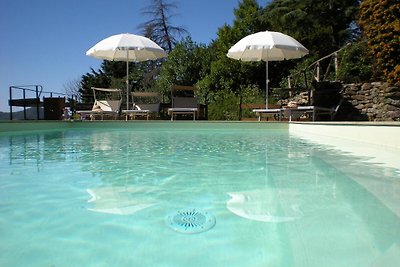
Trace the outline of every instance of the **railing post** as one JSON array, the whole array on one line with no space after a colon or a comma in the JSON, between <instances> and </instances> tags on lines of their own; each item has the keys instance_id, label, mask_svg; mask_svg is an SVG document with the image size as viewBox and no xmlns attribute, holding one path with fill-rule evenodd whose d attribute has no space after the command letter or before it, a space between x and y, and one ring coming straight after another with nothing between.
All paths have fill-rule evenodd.
<instances>
[{"instance_id":1,"label":"railing post","mask_svg":"<svg viewBox=\"0 0 400 267\"><path fill-rule=\"evenodd\" d=\"M305 85L306 89L308 89L308 103L310 106L311 102L311 98L313 97L312 95L312 91L310 87L308 85L307 78L306 69L304 69L303 72L304 73Z\"/></svg>"},{"instance_id":2,"label":"railing post","mask_svg":"<svg viewBox=\"0 0 400 267\"><path fill-rule=\"evenodd\" d=\"M12 86L10 86L9 89L9 95L10 99L9 97L10 101L9 99L10 113L10 118L11 122L13 120L12 111Z\"/></svg>"},{"instance_id":3,"label":"railing post","mask_svg":"<svg viewBox=\"0 0 400 267\"><path fill-rule=\"evenodd\" d=\"M39 120L40 116L39 108L40 104L38 89L38 85L36 85L36 104L37 112L36 110L37 116L37 120Z\"/></svg>"},{"instance_id":4,"label":"railing post","mask_svg":"<svg viewBox=\"0 0 400 267\"><path fill-rule=\"evenodd\" d=\"M24 120L26 120L26 104L24 100L23 102L24 116ZM25 101L26 97L26 93L24 88L23 90L23 98Z\"/></svg>"}]
</instances>

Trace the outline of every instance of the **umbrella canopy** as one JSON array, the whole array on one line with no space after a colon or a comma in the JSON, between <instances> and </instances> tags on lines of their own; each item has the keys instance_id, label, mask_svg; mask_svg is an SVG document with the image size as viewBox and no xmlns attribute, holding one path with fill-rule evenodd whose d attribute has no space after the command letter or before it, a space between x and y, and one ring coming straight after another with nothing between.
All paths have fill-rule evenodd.
<instances>
[{"instance_id":1,"label":"umbrella canopy","mask_svg":"<svg viewBox=\"0 0 400 267\"><path fill-rule=\"evenodd\" d=\"M163 58L167 56L164 50L153 41L145 37L128 33L124 34L120 34L111 36L99 42L87 51L85 55L112 61L126 61L126 69L127 73L126 80L127 102L127 109L129 109L129 81L128 77L129 71L129 62L138 62Z\"/></svg>"},{"instance_id":2,"label":"umbrella canopy","mask_svg":"<svg viewBox=\"0 0 400 267\"><path fill-rule=\"evenodd\" d=\"M309 52L305 47L292 37L279 32L265 31L249 35L243 38L230 48L227 54L228 57L238 60L247 61L266 61L266 107L268 110L268 61L279 61L289 59L301 58Z\"/></svg>"}]
</instances>

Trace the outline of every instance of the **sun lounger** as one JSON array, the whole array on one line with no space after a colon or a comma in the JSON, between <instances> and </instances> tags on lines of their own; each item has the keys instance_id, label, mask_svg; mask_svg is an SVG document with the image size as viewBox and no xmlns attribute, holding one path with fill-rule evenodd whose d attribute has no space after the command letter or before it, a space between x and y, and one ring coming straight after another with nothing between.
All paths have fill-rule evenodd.
<instances>
[{"instance_id":1,"label":"sun lounger","mask_svg":"<svg viewBox=\"0 0 400 267\"><path fill-rule=\"evenodd\" d=\"M306 114L310 114L311 116L312 121L315 121L319 115L325 115L323 114L329 115L331 121L332 120L333 120L339 108L343 101L343 99L342 99L337 106L330 108L314 106L304 106L292 107L294 108L287 107L283 108L284 115L289 118L289 121L292 121L294 119L299 119L302 115Z\"/></svg>"},{"instance_id":2,"label":"sun lounger","mask_svg":"<svg viewBox=\"0 0 400 267\"><path fill-rule=\"evenodd\" d=\"M168 113L171 117L171 121L175 120L174 119L174 116L178 114L192 114L193 116L193 120L197 119L196 118L196 115L198 111L198 98L196 97L174 97L172 101L172 108L168 108Z\"/></svg>"},{"instance_id":3,"label":"sun lounger","mask_svg":"<svg viewBox=\"0 0 400 267\"><path fill-rule=\"evenodd\" d=\"M253 109L253 113L254 111L258 117L258 121L261 121L262 115L263 114L271 114L278 115L280 121L282 117L282 115L283 109L279 108L274 108L276 109Z\"/></svg>"},{"instance_id":4,"label":"sun lounger","mask_svg":"<svg viewBox=\"0 0 400 267\"><path fill-rule=\"evenodd\" d=\"M75 112L80 115L83 120L87 116L89 116L91 120L94 120L99 117L103 121L105 117L109 117L116 120L119 114L122 100L121 99L121 91L118 89L114 89L98 88L92 87L93 92L95 101L91 110L79 110ZM118 100L114 100L106 99L104 98L110 98L111 94L118 94Z\"/></svg>"},{"instance_id":5,"label":"sun lounger","mask_svg":"<svg viewBox=\"0 0 400 267\"><path fill-rule=\"evenodd\" d=\"M106 117L110 117L114 119L117 119L119 112L121 104L121 100L96 100L93 106L92 110L82 111L75 112L81 115L89 115L91 119L91 120L95 120L99 116L102 121Z\"/></svg>"},{"instance_id":6,"label":"sun lounger","mask_svg":"<svg viewBox=\"0 0 400 267\"><path fill-rule=\"evenodd\" d=\"M190 114L193 116L193 120L196 120L196 117L199 111L199 102L198 97L194 95L195 87L187 86L175 86L171 88L172 103L172 107L168 109L168 113L171 117L171 121L173 121L175 115L182 114ZM182 93L178 96L178 92Z\"/></svg>"},{"instance_id":7,"label":"sun lounger","mask_svg":"<svg viewBox=\"0 0 400 267\"><path fill-rule=\"evenodd\" d=\"M145 116L148 121L150 115L153 114L158 114L160 109L160 95L159 93L151 92L132 92L133 103L133 109L129 110L122 110L122 114L125 114L126 121L129 118L134 119L138 116ZM152 101L154 103L148 103ZM141 103L142 101L146 103ZM135 100L138 99L138 101Z\"/></svg>"},{"instance_id":8,"label":"sun lounger","mask_svg":"<svg viewBox=\"0 0 400 267\"><path fill-rule=\"evenodd\" d=\"M102 121L105 117L109 117L113 119L117 119L119 114L122 101L121 91L118 89L114 89L98 88L92 87L93 92L95 101L91 110L79 110L75 112L83 118L89 116L91 120L95 120L99 116ZM112 100L98 99L102 93L103 95L102 97L106 98L106 94L109 98L113 93L118 93L119 99L117 100Z\"/></svg>"}]
</instances>

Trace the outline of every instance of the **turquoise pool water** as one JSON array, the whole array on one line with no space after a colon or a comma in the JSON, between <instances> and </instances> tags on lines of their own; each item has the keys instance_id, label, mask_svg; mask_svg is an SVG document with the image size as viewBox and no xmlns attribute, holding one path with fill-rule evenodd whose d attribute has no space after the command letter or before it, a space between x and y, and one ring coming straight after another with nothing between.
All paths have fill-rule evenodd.
<instances>
[{"instance_id":1,"label":"turquoise pool water","mask_svg":"<svg viewBox=\"0 0 400 267\"><path fill-rule=\"evenodd\" d=\"M290 136L286 124L224 123L136 123L128 127L110 127L99 125L85 129L85 124L58 130L9 133L0 133L0 266L194 266L308 266L396 266L400 260L400 216L397 208L400 203L400 170L370 163L364 158L341 153L333 148L318 145ZM171 214L185 210L202 212L215 218L215 225L197 234L182 233L170 226Z\"/></svg>"}]
</instances>

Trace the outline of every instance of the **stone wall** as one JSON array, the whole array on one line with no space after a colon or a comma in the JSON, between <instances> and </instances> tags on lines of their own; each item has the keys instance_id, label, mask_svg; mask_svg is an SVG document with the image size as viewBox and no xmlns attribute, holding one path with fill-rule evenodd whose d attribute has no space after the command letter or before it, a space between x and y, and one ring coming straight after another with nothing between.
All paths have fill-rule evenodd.
<instances>
[{"instance_id":1,"label":"stone wall","mask_svg":"<svg viewBox=\"0 0 400 267\"><path fill-rule=\"evenodd\" d=\"M344 85L341 93L346 103L345 108L346 113L342 112L340 114L340 120L349 120L353 121L355 120L384 121L400 121L400 87L389 87L387 83L375 82L370 83L350 84Z\"/></svg>"},{"instance_id":2,"label":"stone wall","mask_svg":"<svg viewBox=\"0 0 400 267\"><path fill-rule=\"evenodd\" d=\"M343 97L343 101L334 119L337 121L400 121L400 87L392 87L385 83L379 82L352 84L348 84L344 85L339 82L325 82L313 83L313 88L312 105L330 108L336 106ZM308 92L303 92L296 95L291 98L278 101L278 104L283 106L287 105L289 101L293 101L301 105L309 105L308 98ZM316 118L320 120L325 120L328 118Z\"/></svg>"}]
</instances>

